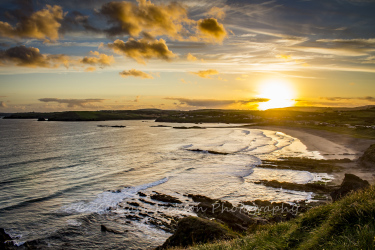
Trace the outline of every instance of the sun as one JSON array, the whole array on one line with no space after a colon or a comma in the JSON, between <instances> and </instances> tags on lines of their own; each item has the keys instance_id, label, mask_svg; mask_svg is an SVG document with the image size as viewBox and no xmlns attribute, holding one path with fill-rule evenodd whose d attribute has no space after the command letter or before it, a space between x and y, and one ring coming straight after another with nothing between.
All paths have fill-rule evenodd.
<instances>
[{"instance_id":1,"label":"sun","mask_svg":"<svg viewBox=\"0 0 375 250\"><path fill-rule=\"evenodd\" d=\"M264 98L271 99L267 102L259 103L258 110L265 110L269 109L278 108L289 107L295 104L295 94L291 86L287 81L279 79L271 79L273 80L268 80L262 83L259 87L259 97Z\"/></svg>"}]
</instances>

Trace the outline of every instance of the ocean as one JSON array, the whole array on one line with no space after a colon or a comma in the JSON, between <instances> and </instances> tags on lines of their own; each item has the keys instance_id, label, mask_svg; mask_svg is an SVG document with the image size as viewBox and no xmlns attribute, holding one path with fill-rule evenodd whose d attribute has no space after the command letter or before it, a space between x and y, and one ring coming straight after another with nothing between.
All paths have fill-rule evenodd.
<instances>
[{"instance_id":1,"label":"ocean","mask_svg":"<svg viewBox=\"0 0 375 250\"><path fill-rule=\"evenodd\" d=\"M234 204L257 199L290 202L297 200L312 200L312 193L277 189L254 184L255 180L274 180L301 183L333 179L331 175L304 171L266 169L257 167L264 159L276 159L282 157L306 157L320 159L324 158L317 152L310 152L298 139L279 132L245 128L235 124L199 124L203 129L175 129L171 127L153 127L158 125L173 126L194 126L190 124L178 124L158 123L151 121L60 122L40 122L33 120L0 120L0 224L19 246L32 241L38 246L54 249L149 249L160 245L172 234L162 226L163 222L168 223L168 218L178 218L195 214L187 207L194 203L187 195L198 194L229 201ZM179 199L182 203L172 209L168 209L163 202L150 199L150 195L156 193L167 194ZM112 233L100 231L103 225L113 230ZM110 127L119 125L127 127Z\"/></svg>"}]
</instances>

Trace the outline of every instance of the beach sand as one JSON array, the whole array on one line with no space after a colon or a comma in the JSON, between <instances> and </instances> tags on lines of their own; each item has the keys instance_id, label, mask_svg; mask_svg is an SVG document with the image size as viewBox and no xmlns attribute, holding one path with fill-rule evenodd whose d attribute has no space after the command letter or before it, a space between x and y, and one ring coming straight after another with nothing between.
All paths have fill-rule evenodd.
<instances>
[{"instance_id":1,"label":"beach sand","mask_svg":"<svg viewBox=\"0 0 375 250\"><path fill-rule=\"evenodd\" d=\"M348 158L355 161L351 163L343 163L337 164L343 167L343 173L337 174L336 180L342 179L345 173L351 173L356 175L363 179L367 180L371 183L375 183L375 170L373 169L364 168L356 161L370 145L375 144L375 140L356 138L346 135L327 131L308 128L275 126L249 126L249 128L276 131L281 132L299 139L310 151L318 151L326 159L341 159Z\"/></svg>"}]
</instances>

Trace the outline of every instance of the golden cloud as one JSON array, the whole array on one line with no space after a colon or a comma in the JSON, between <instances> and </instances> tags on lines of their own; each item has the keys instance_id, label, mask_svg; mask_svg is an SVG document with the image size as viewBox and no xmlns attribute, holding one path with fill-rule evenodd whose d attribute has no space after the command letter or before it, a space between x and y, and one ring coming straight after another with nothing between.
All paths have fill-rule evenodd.
<instances>
[{"instance_id":1,"label":"golden cloud","mask_svg":"<svg viewBox=\"0 0 375 250\"><path fill-rule=\"evenodd\" d=\"M223 19L225 16L225 12L223 8L221 8L214 6L216 7L212 7L207 13L207 15L215 17L219 19Z\"/></svg>"},{"instance_id":2,"label":"golden cloud","mask_svg":"<svg viewBox=\"0 0 375 250\"><path fill-rule=\"evenodd\" d=\"M50 98L42 98L38 100L42 102L53 102L61 104L67 104L68 107L78 107L76 106L83 107L88 106L94 103L100 103L104 101L106 99L68 99Z\"/></svg>"},{"instance_id":3,"label":"golden cloud","mask_svg":"<svg viewBox=\"0 0 375 250\"><path fill-rule=\"evenodd\" d=\"M29 38L44 39L48 38L52 40L55 40L59 38L59 34L58 31L61 25L62 20L64 15L63 11L61 7L57 5L51 6L46 4L46 8L32 13L29 17L21 19L14 27L8 23L0 21L0 35L4 37L15 38Z\"/></svg>"},{"instance_id":4,"label":"golden cloud","mask_svg":"<svg viewBox=\"0 0 375 250\"><path fill-rule=\"evenodd\" d=\"M133 69L129 70L125 70L121 72L118 73L123 77L127 77L131 76L135 77L139 77L143 79L153 79L153 75L152 77L151 75L144 72Z\"/></svg>"},{"instance_id":5,"label":"golden cloud","mask_svg":"<svg viewBox=\"0 0 375 250\"><path fill-rule=\"evenodd\" d=\"M145 59L150 59L154 58L161 59L168 61L177 56L173 52L169 50L164 40L163 39L150 41L149 39L144 39L136 40L131 38L126 42L118 39L113 42L115 43L109 43L107 46L115 51L116 53L123 54L134 59L139 63L145 64Z\"/></svg>"},{"instance_id":6,"label":"golden cloud","mask_svg":"<svg viewBox=\"0 0 375 250\"><path fill-rule=\"evenodd\" d=\"M85 70L85 72L91 72L96 71L96 68L94 67L87 67Z\"/></svg>"},{"instance_id":7,"label":"golden cloud","mask_svg":"<svg viewBox=\"0 0 375 250\"><path fill-rule=\"evenodd\" d=\"M209 18L205 19L202 19L198 21L198 25L197 27L200 33L201 33L202 39L212 42L214 42L221 43L226 36L227 36L227 32L222 24L218 23L217 19L213 18Z\"/></svg>"},{"instance_id":8,"label":"golden cloud","mask_svg":"<svg viewBox=\"0 0 375 250\"><path fill-rule=\"evenodd\" d=\"M281 55L277 55L276 58L283 59L287 61L293 58L291 57L293 56L289 55L279 54Z\"/></svg>"},{"instance_id":9,"label":"golden cloud","mask_svg":"<svg viewBox=\"0 0 375 250\"><path fill-rule=\"evenodd\" d=\"M114 60L113 56L109 56L105 54L102 54L97 51L90 51L90 55L91 54L97 57L84 57L80 62L84 64L95 65L100 64L98 65L106 66L111 65L114 61Z\"/></svg>"},{"instance_id":10,"label":"golden cloud","mask_svg":"<svg viewBox=\"0 0 375 250\"><path fill-rule=\"evenodd\" d=\"M187 56L187 60L190 61L194 61L198 60L198 58L194 56L190 53L188 53Z\"/></svg>"},{"instance_id":11,"label":"golden cloud","mask_svg":"<svg viewBox=\"0 0 375 250\"><path fill-rule=\"evenodd\" d=\"M202 107L211 108L216 107L214 108L223 107L228 107L228 106L237 104L238 105L246 105L258 103L265 102L269 101L271 99L263 98L256 98L240 100L226 100L204 99L195 99L171 97L167 97L163 99L170 100L174 100L179 102L179 105L182 105L194 107Z\"/></svg>"},{"instance_id":12,"label":"golden cloud","mask_svg":"<svg viewBox=\"0 0 375 250\"><path fill-rule=\"evenodd\" d=\"M196 21L188 18L187 14L187 10L185 6L176 2L172 2L168 4L159 4L157 5L145 0L138 0L138 5L128 1L116 2L110 2L103 5L99 11L99 13L107 18L108 22L111 26L103 31L110 36L120 36L129 35L133 37L138 37L142 35L145 38L154 37L164 35L176 40L183 41L202 41L220 43L227 35L223 25L218 23L215 18L209 18ZM216 17L220 19L224 18L225 14L224 10L213 6L207 14Z\"/></svg>"},{"instance_id":13,"label":"golden cloud","mask_svg":"<svg viewBox=\"0 0 375 250\"><path fill-rule=\"evenodd\" d=\"M209 70L205 70L196 72L191 72L191 73L199 76L200 77L204 78L213 79L209 76L213 75L216 75L220 73L216 70L212 69L207 69Z\"/></svg>"},{"instance_id":14,"label":"golden cloud","mask_svg":"<svg viewBox=\"0 0 375 250\"><path fill-rule=\"evenodd\" d=\"M0 108L6 108L7 106L5 102L4 101L0 101Z\"/></svg>"},{"instance_id":15,"label":"golden cloud","mask_svg":"<svg viewBox=\"0 0 375 250\"><path fill-rule=\"evenodd\" d=\"M54 55L47 55L41 54L38 48L21 46L17 46L4 50L0 50L0 62L2 62L1 66L4 66L5 62L7 64L11 63L17 66L32 67L37 67L54 68L59 67L62 63L66 67L68 67L71 59L67 56L62 54Z\"/></svg>"},{"instance_id":16,"label":"golden cloud","mask_svg":"<svg viewBox=\"0 0 375 250\"><path fill-rule=\"evenodd\" d=\"M181 4L174 2L167 4L155 5L150 1L142 0L138 0L138 5L133 3L124 1L120 2L111 2L104 4L100 10L100 13L108 19L108 22L115 25L105 31L110 35L121 35L128 34L132 36L139 36L141 32L145 31L146 32L153 36L160 35L166 35L175 39L182 39L180 33L184 31L182 23L188 23L192 21L187 18L187 10Z\"/></svg>"}]
</instances>

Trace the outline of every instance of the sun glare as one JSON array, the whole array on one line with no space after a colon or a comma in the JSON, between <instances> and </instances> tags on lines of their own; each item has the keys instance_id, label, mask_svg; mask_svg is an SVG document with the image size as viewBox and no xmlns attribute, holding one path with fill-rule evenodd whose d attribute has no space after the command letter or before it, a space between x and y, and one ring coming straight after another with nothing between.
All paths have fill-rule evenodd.
<instances>
[{"instance_id":1,"label":"sun glare","mask_svg":"<svg viewBox=\"0 0 375 250\"><path fill-rule=\"evenodd\" d=\"M263 83L259 86L259 97L263 98L267 98L271 100L266 102L260 103L258 109L260 110L264 110L276 108L290 107L290 106L294 105L295 101L294 99L295 97L294 91L288 82L279 79L277 80L270 80Z\"/></svg>"}]
</instances>

